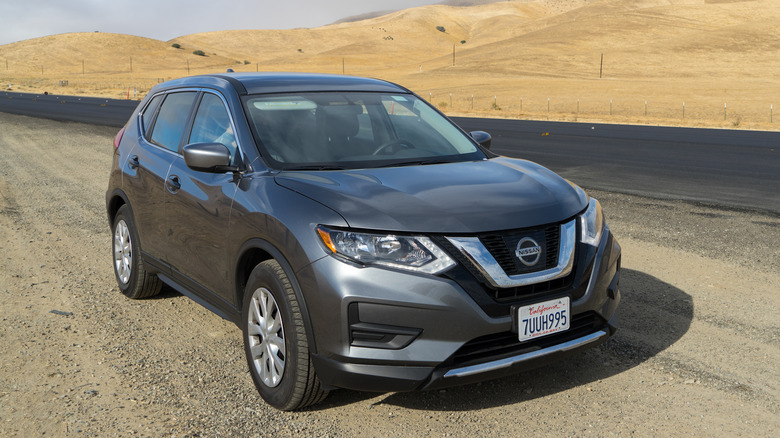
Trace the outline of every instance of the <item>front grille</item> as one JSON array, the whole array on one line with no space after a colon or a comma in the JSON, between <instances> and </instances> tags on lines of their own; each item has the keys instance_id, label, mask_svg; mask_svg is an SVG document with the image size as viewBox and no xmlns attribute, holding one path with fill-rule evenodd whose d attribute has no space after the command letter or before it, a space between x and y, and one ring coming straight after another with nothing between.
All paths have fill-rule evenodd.
<instances>
[{"instance_id":1,"label":"front grille","mask_svg":"<svg viewBox=\"0 0 780 438\"><path fill-rule=\"evenodd\" d=\"M496 301L501 302L513 302L519 299L527 298L539 295L548 295L560 291L567 290L572 286L573 276L571 274L565 277L542 282L530 285L516 287L495 289L491 290L491 294Z\"/></svg>"},{"instance_id":2,"label":"front grille","mask_svg":"<svg viewBox=\"0 0 780 438\"><path fill-rule=\"evenodd\" d=\"M481 242L496 260L507 275L511 276L536 272L552 268L557 266L560 237L560 226L556 224L545 227L532 229L514 230L502 233L483 234L478 236ZM527 266L520 262L515 253L518 243L524 237L530 237L538 243L542 250L540 260L533 266Z\"/></svg>"},{"instance_id":3,"label":"front grille","mask_svg":"<svg viewBox=\"0 0 780 438\"><path fill-rule=\"evenodd\" d=\"M507 332L484 336L473 340L465 344L458 350L454 354L446 366L465 366L522 354L553 346L588 335L606 327L606 321L594 312L587 312L573 316L569 330L526 342L520 342L517 333Z\"/></svg>"}]
</instances>

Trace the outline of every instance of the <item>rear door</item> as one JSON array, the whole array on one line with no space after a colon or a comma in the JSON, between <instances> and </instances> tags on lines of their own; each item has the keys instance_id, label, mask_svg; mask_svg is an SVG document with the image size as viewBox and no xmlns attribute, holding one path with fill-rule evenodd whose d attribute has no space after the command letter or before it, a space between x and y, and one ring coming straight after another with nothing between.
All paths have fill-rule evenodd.
<instances>
[{"instance_id":1,"label":"rear door","mask_svg":"<svg viewBox=\"0 0 780 438\"><path fill-rule=\"evenodd\" d=\"M154 97L141 115L143 131L138 140L138 146L131 151L126 166L126 192L130 202L144 252L155 259L164 260L167 249L164 204L166 191L166 180L171 165L176 158L181 138L187 124L197 92L193 91L185 91L159 95Z\"/></svg>"}]
</instances>

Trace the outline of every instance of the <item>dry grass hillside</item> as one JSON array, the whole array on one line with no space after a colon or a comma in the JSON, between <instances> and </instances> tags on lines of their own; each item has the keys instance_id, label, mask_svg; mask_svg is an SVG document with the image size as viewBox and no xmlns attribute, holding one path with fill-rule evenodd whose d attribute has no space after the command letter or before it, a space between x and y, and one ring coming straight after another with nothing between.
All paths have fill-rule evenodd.
<instances>
[{"instance_id":1,"label":"dry grass hillside","mask_svg":"<svg viewBox=\"0 0 780 438\"><path fill-rule=\"evenodd\" d=\"M523 0L462 7L434 5L400 11L370 19L309 29L224 31L187 35L165 42L132 36L100 33L82 33L57 35L0 46L0 82L17 90L126 97L128 88L137 99L160 80L192 74L224 72L227 67L240 71L311 71L379 77L408 86L450 114L468 114L510 117L775 129L774 107L780 104L780 2L776 0ZM68 89L56 89L66 79Z\"/></svg>"}]
</instances>

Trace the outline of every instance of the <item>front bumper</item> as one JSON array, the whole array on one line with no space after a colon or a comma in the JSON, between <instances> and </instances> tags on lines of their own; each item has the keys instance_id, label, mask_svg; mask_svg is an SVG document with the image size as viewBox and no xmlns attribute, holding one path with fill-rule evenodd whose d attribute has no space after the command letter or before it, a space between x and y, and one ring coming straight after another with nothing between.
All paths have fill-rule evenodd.
<instances>
[{"instance_id":1,"label":"front bumper","mask_svg":"<svg viewBox=\"0 0 780 438\"><path fill-rule=\"evenodd\" d=\"M569 331L525 343L518 342L510 314L497 314L494 307L482 306L456 280L367 267L353 266L331 257L324 258L298 273L309 310L315 346L312 359L319 378L325 389L342 388L365 391L404 391L447 387L499 377L538 367L567 357L606 341L617 330L617 307L620 301L619 278L621 248L606 227L599 247L589 260L581 260L589 269L574 282L581 281L585 292L571 302L572 315L579 323Z\"/></svg>"}]
</instances>

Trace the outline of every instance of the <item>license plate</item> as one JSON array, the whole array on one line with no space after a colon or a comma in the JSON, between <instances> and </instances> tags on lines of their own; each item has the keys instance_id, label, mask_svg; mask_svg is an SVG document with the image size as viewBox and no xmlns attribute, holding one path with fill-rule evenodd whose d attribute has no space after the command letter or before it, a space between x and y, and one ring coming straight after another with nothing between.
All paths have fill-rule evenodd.
<instances>
[{"instance_id":1,"label":"license plate","mask_svg":"<svg viewBox=\"0 0 780 438\"><path fill-rule=\"evenodd\" d=\"M526 341L540 337L568 330L570 326L570 301L569 297L563 297L561 298L518 308L518 333L520 341Z\"/></svg>"}]
</instances>

